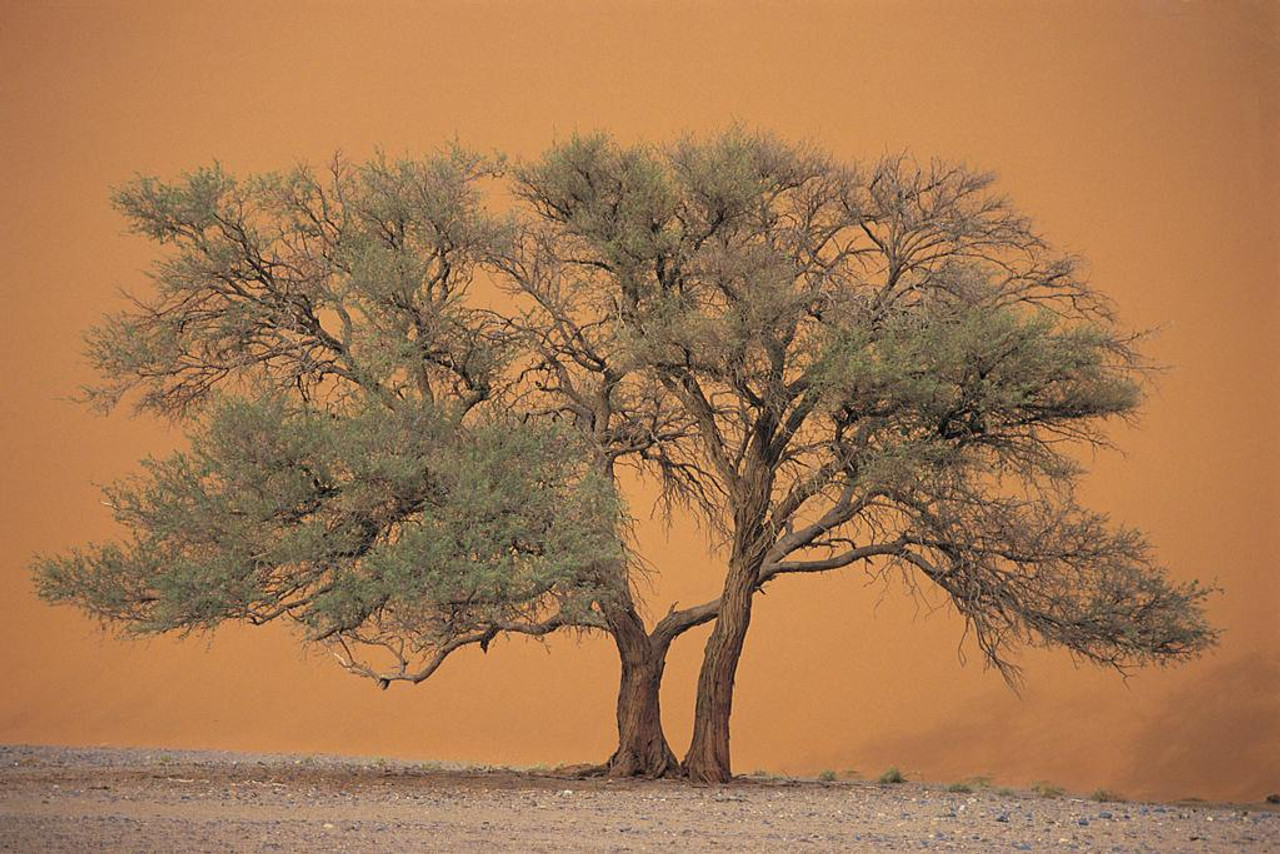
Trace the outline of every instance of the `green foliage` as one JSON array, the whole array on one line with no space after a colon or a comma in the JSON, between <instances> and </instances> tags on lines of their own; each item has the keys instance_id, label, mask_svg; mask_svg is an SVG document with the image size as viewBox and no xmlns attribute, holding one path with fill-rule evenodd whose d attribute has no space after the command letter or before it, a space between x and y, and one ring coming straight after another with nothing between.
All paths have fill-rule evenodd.
<instances>
[{"instance_id":1,"label":"green foliage","mask_svg":"<svg viewBox=\"0 0 1280 854\"><path fill-rule=\"evenodd\" d=\"M576 435L554 425L519 424L496 418L458 426L427 403L403 404L392 410L372 405L343 416L313 412L278 397L218 401L190 439L191 450L144 464L145 474L105 490L117 520L135 534L129 546L105 545L37 561L38 592L49 601L68 601L140 633L212 628L225 619L263 621L285 610L317 637L349 636L370 641L391 633L425 649L494 622L537 618L554 605L586 614L601 562L621 560L620 508L611 483L585 468L589 453Z\"/></svg>"},{"instance_id":2,"label":"green foliage","mask_svg":"<svg viewBox=\"0 0 1280 854\"><path fill-rule=\"evenodd\" d=\"M566 143L552 148L539 162L516 171L516 191L538 211L562 220L603 254L608 262L623 269L637 267L652 258L670 252L679 236L667 228L679 199L657 155L644 148L621 149L603 134L586 136L575 136Z\"/></svg>"},{"instance_id":3,"label":"green foliage","mask_svg":"<svg viewBox=\"0 0 1280 854\"><path fill-rule=\"evenodd\" d=\"M953 793L961 793L965 794L973 792L973 787L967 783L961 782L955 782L950 784L946 787L946 791Z\"/></svg>"},{"instance_id":4,"label":"green foliage","mask_svg":"<svg viewBox=\"0 0 1280 854\"><path fill-rule=\"evenodd\" d=\"M426 679L453 650L512 632L538 636L563 628L606 630L638 622L616 468L627 464L658 478L666 508L689 507L752 559L732 563L753 592L780 575L857 565L941 590L964 620L985 660L1016 681L1012 650L1027 643L1061 646L1086 660L1118 668L1188 659L1216 642L1203 610L1210 588L1171 580L1142 536L1078 505L1079 449L1106 447L1108 421L1132 416L1141 402L1144 370L1134 335L1119 327L1104 299L991 188L992 176L950 164L889 157L867 167L838 163L820 151L736 128L708 138L684 137L668 145L624 145L603 134L571 137L520 168L455 146L422 158L344 162L239 178L214 165L167 182L142 176L117 190L114 202L134 230L165 249L151 272L152 292L88 331L88 357L100 376L84 397L104 412L123 402L183 424L191 447L104 491L127 539L35 560L38 591L136 633L205 630L231 619L260 623L288 616L352 671L381 681ZM664 642L716 616L716 600L664 617ZM478 275L491 276L511 298L496 312L469 291ZM515 211L498 217L483 206L497 181L513 192Z\"/></svg>"},{"instance_id":5,"label":"green foliage","mask_svg":"<svg viewBox=\"0 0 1280 854\"><path fill-rule=\"evenodd\" d=\"M891 766L877 778L877 782L881 784L900 784L906 782L906 779L896 766Z\"/></svg>"},{"instance_id":6,"label":"green foliage","mask_svg":"<svg viewBox=\"0 0 1280 854\"><path fill-rule=\"evenodd\" d=\"M1124 343L1096 324L1068 325L1045 309L1026 313L980 301L923 307L875 321L853 317L847 325L833 325L813 373L831 409L875 407L886 420L883 429L895 433L895 441L920 454L959 444L975 450L1007 454L1033 444L1032 430L1059 421L1087 424L1088 420L1132 412L1141 398ZM1004 443L993 446L982 437L1000 436ZM1045 457L1060 465L1066 461Z\"/></svg>"},{"instance_id":7,"label":"green foliage","mask_svg":"<svg viewBox=\"0 0 1280 854\"><path fill-rule=\"evenodd\" d=\"M1125 798L1116 792L1103 788L1098 788L1091 793L1090 798L1095 801L1102 802L1113 802L1115 803L1124 802Z\"/></svg>"},{"instance_id":8,"label":"green foliage","mask_svg":"<svg viewBox=\"0 0 1280 854\"><path fill-rule=\"evenodd\" d=\"M834 782L837 778L836 771L827 769L822 771L818 774L818 779L823 782Z\"/></svg>"},{"instance_id":9,"label":"green foliage","mask_svg":"<svg viewBox=\"0 0 1280 854\"><path fill-rule=\"evenodd\" d=\"M1141 536L1077 505L1078 448L1107 446L1106 421L1131 416L1141 402L1144 370L1134 336L1117 325L1106 299L1078 276L1074 259L1054 252L1008 202L990 191L991 176L943 163L888 157L867 170L839 164L819 152L737 128L706 139L684 138L669 147L625 146L602 135L573 137L518 173L517 192L532 207L536 228L520 264L506 268L519 293L534 298L548 325L580 317L583 304L594 308L580 335L565 336L548 377L578 376L596 361L653 378L685 421L670 439L644 451L668 498L694 507L726 539L759 541L764 581L781 572L821 571L855 563L860 549L837 550L836 543L867 543L914 587L919 579L943 590L964 619L985 660L1017 683L1011 650L1028 642L1062 646L1090 661L1119 668L1187 659L1212 645L1216 636L1203 617L1208 588L1170 581Z\"/></svg>"},{"instance_id":10,"label":"green foliage","mask_svg":"<svg viewBox=\"0 0 1280 854\"><path fill-rule=\"evenodd\" d=\"M377 157L360 165L337 158L321 173L307 167L241 179L215 165L167 182L143 176L116 191L115 202L135 231L170 249L152 270L153 293L88 332L89 356L101 378L85 398L104 411L131 394L135 408L173 418L187 425L191 448L164 460L145 460L141 474L105 489L105 498L129 539L35 560L37 590L47 601L71 603L131 633L206 630L233 618L258 623L289 616L354 672L382 680L427 678L453 649L511 631L538 636L565 626L600 627L595 604L618 596L627 583L622 540L624 510L597 449L579 429L496 400L514 345L504 321L468 303L469 282L512 239L513 224L483 211L484 183L500 174L502 162L455 147L417 161Z\"/></svg>"},{"instance_id":11,"label":"green foliage","mask_svg":"<svg viewBox=\"0 0 1280 854\"><path fill-rule=\"evenodd\" d=\"M383 396L425 379L481 394L504 358L484 315L464 302L468 282L483 259L508 239L509 225L483 212L481 182L497 174L500 162L457 148L420 160L390 161L381 156L358 166L337 158L322 175L306 167L237 180L216 164L169 183L143 176L115 191L114 202L136 232L172 249L151 271L154 292L133 310L107 317L87 333L88 355L102 379L84 391L90 403L105 411L136 389L135 408L177 417L206 400L216 386L251 381L311 396L355 388Z\"/></svg>"}]
</instances>

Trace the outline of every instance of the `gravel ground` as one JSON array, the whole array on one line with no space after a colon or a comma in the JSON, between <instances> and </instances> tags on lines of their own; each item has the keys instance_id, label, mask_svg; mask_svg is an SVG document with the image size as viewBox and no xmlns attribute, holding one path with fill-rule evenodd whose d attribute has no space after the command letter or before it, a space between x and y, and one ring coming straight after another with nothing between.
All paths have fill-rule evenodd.
<instances>
[{"instance_id":1,"label":"gravel ground","mask_svg":"<svg viewBox=\"0 0 1280 854\"><path fill-rule=\"evenodd\" d=\"M1073 797L1043 798L1030 793L948 792L941 786L746 778L724 787L694 787L678 783L576 779L564 775L367 759L124 749L89 749L0 745L0 850L29 852L420 851L645 851L649 850L816 851L878 851L882 850L1155 852L1280 851L1280 811L1267 805L1101 803Z\"/></svg>"}]
</instances>

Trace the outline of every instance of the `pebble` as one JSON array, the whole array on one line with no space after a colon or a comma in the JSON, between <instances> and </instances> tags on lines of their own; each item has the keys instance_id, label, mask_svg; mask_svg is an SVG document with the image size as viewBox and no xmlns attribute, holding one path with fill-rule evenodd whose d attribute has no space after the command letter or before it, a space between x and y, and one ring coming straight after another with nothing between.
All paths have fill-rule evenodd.
<instances>
[{"instance_id":1,"label":"pebble","mask_svg":"<svg viewBox=\"0 0 1280 854\"><path fill-rule=\"evenodd\" d=\"M64 805L92 800L97 804L136 801L144 812L149 804L177 805L190 799L192 810L228 805L233 817L223 820L250 851L311 850L352 846L359 850L411 850L413 839L457 840L453 833L469 830L475 843L491 850L512 850L510 834L525 834L526 849L546 849L549 838L584 840L617 849L662 850L661 837L673 851L696 847L749 851L806 850L1095 851L1117 854L1179 850L1280 850L1280 814L1205 805L1164 807L1134 803L1117 812L1081 798L1066 797L1053 801L988 793L966 798L907 788L886 791L842 783L826 786L756 784L697 790L675 784L628 783L611 790L603 783L584 781L582 790L558 789L543 774L534 785L488 785L482 776L459 788L415 768L403 773L404 785L396 783L393 764L367 775L359 764L350 776L319 781L312 772L300 772L297 757L244 761L242 775L226 777L229 760L177 753L151 776L131 776L118 770L145 764L128 752L105 751L89 766L109 769L86 786L72 774L43 771L50 765L12 762L10 757L37 754L37 749L0 747L0 775L9 767L41 768L25 785L32 800ZM33 810L31 832L45 832L45 851L82 852L94 847L75 844L91 837L107 848L127 848L140 830L148 841L138 851L173 851L160 842L197 825L176 813L158 824L125 814L50 820L48 806ZM71 767L82 754L39 749L39 755L58 756L56 768ZM0 821L0 850L43 850L37 846L11 844ZM311 767L341 769L342 759L308 760ZM0 792L29 778L0 776ZM1017 814L1021 830L1013 831L1011 816ZM176 786L191 778L202 786ZM1137 824L1119 821L1146 816ZM363 849L374 840L379 849Z\"/></svg>"}]
</instances>

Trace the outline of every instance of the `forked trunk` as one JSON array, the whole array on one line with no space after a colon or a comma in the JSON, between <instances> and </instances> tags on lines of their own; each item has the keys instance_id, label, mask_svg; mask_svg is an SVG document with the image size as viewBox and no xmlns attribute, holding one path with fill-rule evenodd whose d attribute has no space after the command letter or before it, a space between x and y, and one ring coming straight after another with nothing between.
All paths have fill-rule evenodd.
<instances>
[{"instance_id":1,"label":"forked trunk","mask_svg":"<svg viewBox=\"0 0 1280 854\"><path fill-rule=\"evenodd\" d=\"M608 776L657 778L679 772L679 765L666 740L662 726L660 704L660 688L668 645L653 643L645 631L642 621L633 609L623 609L609 615L621 663L621 674L617 708L618 746L607 765Z\"/></svg>"},{"instance_id":2,"label":"forked trunk","mask_svg":"<svg viewBox=\"0 0 1280 854\"><path fill-rule=\"evenodd\" d=\"M617 709L618 747L608 762L608 776L658 778L677 772L679 765L667 742L662 728L659 695L662 674L665 663L662 656L654 655L647 661L636 663L623 662Z\"/></svg>"}]
</instances>

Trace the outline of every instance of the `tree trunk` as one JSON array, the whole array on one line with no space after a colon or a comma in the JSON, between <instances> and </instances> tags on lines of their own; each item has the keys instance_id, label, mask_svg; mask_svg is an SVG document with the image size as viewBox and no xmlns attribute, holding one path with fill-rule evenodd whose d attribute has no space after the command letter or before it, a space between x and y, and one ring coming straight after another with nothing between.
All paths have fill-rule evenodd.
<instances>
[{"instance_id":1,"label":"tree trunk","mask_svg":"<svg viewBox=\"0 0 1280 854\"><path fill-rule=\"evenodd\" d=\"M750 622L753 598L759 584L759 574L767 549L768 538L764 530L772 482L770 465L756 462L747 469L735 495L734 536L728 570L715 626L707 642L699 676L693 736L682 768L691 781L703 783L724 783L732 778L730 758L730 724L735 675Z\"/></svg>"},{"instance_id":2,"label":"tree trunk","mask_svg":"<svg viewBox=\"0 0 1280 854\"><path fill-rule=\"evenodd\" d=\"M724 783L732 778L730 759L730 723L735 675L751 616L751 606L756 583L756 563L734 561L724 592L716 624L707 642L699 678L693 737L682 768L691 781L703 783Z\"/></svg>"},{"instance_id":3,"label":"tree trunk","mask_svg":"<svg viewBox=\"0 0 1280 854\"><path fill-rule=\"evenodd\" d=\"M624 661L617 705L618 746L608 763L608 776L658 778L677 772L679 765L664 736L661 719L659 695L662 674L665 663L661 657L654 656L649 660L635 665Z\"/></svg>"},{"instance_id":4,"label":"tree trunk","mask_svg":"<svg viewBox=\"0 0 1280 854\"><path fill-rule=\"evenodd\" d=\"M618 746L608 763L606 772L609 776L658 778L679 772L679 765L666 740L662 726L660 706L660 689L668 644L654 643L644 630L643 622L633 608L609 615L621 663L621 674L617 708Z\"/></svg>"}]
</instances>

